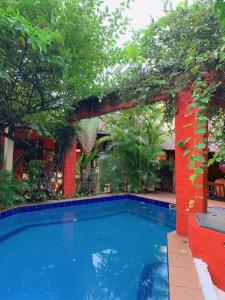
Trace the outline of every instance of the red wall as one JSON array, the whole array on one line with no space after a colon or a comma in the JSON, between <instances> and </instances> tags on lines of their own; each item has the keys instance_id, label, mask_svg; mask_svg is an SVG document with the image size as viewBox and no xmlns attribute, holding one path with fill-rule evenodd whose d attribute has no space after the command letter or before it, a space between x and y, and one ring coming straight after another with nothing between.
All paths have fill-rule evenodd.
<instances>
[{"instance_id":1,"label":"red wall","mask_svg":"<svg viewBox=\"0 0 225 300\"><path fill-rule=\"evenodd\" d=\"M189 243L193 256L197 258L200 258L208 264L209 271L211 275L213 281L218 288L225 290L225 234L216 231L201 227L199 225L194 214L189 214L188 231L188 237Z\"/></svg>"}]
</instances>

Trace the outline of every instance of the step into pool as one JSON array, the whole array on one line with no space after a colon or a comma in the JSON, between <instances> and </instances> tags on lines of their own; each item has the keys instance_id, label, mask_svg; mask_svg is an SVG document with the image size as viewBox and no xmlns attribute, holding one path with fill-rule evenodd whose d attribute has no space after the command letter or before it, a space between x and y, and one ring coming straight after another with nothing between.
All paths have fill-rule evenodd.
<instances>
[{"instance_id":1,"label":"step into pool","mask_svg":"<svg viewBox=\"0 0 225 300\"><path fill-rule=\"evenodd\" d=\"M102 300L169 300L168 285L167 244L167 234L175 229L175 210L170 210L167 204L146 200L140 197L128 196L119 197L115 197L73 202L55 205L50 205L25 209L19 208L1 216L0 225L0 299L6 300Z\"/></svg>"}]
</instances>

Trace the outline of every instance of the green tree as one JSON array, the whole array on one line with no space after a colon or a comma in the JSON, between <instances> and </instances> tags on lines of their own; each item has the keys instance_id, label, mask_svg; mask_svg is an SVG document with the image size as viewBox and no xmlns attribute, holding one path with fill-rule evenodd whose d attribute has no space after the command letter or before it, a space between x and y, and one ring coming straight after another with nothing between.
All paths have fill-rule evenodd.
<instances>
[{"instance_id":1,"label":"green tree","mask_svg":"<svg viewBox=\"0 0 225 300\"><path fill-rule=\"evenodd\" d=\"M220 16L220 20L223 26L225 27L225 4L224 0L216 0L215 3L215 7L219 12Z\"/></svg>"},{"instance_id":2,"label":"green tree","mask_svg":"<svg viewBox=\"0 0 225 300\"><path fill-rule=\"evenodd\" d=\"M112 191L124 190L126 188L130 191L136 192L145 191L149 185L153 185L159 181L156 174L160 166L159 157L164 153L163 151L162 144L164 140L162 137L163 132L161 128L162 125L156 111L147 109L140 109L136 110L130 110L119 114L115 119L111 118L109 128L111 128L111 134L112 142L107 151L99 157L100 177L101 185L110 184Z\"/></svg>"},{"instance_id":3,"label":"green tree","mask_svg":"<svg viewBox=\"0 0 225 300\"><path fill-rule=\"evenodd\" d=\"M78 127L77 139L80 145L82 150L80 158L77 164L77 171L79 175L79 178L77 182L77 189L78 193L87 194L91 194L96 192L97 184L97 174L96 169L93 163L99 153L101 149L101 145L106 142L112 139L108 136L97 139L98 130L102 122L100 118L92 118L90 119L81 120L77 125Z\"/></svg>"},{"instance_id":4,"label":"green tree","mask_svg":"<svg viewBox=\"0 0 225 300\"><path fill-rule=\"evenodd\" d=\"M78 100L93 94L97 94L101 92L98 86L98 80L105 69L113 63L116 56L116 38L122 32L124 23L121 17L121 8L111 13L104 9L100 0L68 0L64 1L58 0L35 1L30 0L20 1L3 0L0 4L0 133L5 136L4 128L9 127L8 137L12 138L15 125L24 122L24 118L38 112L60 109L63 115L71 106L74 108Z\"/></svg>"},{"instance_id":5,"label":"green tree","mask_svg":"<svg viewBox=\"0 0 225 300\"><path fill-rule=\"evenodd\" d=\"M124 62L129 64L127 68L122 70L118 80L114 80L116 89L119 90L119 94L123 101L133 100L134 99L138 102L145 100L150 100L155 97L165 93L170 95L170 100L165 102L166 112L165 117L172 119L174 116L175 99L178 91L192 84L195 89L193 95L195 106L198 110L198 125L196 129L200 135L204 135L207 121L206 112L210 110L209 118L213 118L215 127L219 127L225 117L225 113L224 109L219 109L215 107L211 108L210 101L215 96L221 96L224 92L225 63L224 40L225 33L223 25L224 1L220 0L216 1L210 0L197 0L192 5L188 5L188 1L181 1L175 10L170 8L163 17L156 21L152 21L148 28L136 33L132 41L124 50ZM191 158L190 167L194 171L196 176L191 177L196 179L204 170L206 166L205 161L206 154L202 151L201 155L195 155ZM214 157L224 159L224 142L219 144L218 154ZM195 149L205 149L206 143L196 143ZM206 82L206 78L208 74L214 74L214 78ZM220 97L220 104L224 105L224 100ZM218 140L224 140L222 134ZM201 167L196 168L197 164ZM219 118L215 118L218 114ZM211 130L210 134L214 134Z\"/></svg>"},{"instance_id":6,"label":"green tree","mask_svg":"<svg viewBox=\"0 0 225 300\"><path fill-rule=\"evenodd\" d=\"M22 202L24 202L25 198L23 197L24 189L25 191L28 187L26 183L16 181L13 175L9 172L0 169L0 206L5 207L9 206L13 206L15 204Z\"/></svg>"}]
</instances>

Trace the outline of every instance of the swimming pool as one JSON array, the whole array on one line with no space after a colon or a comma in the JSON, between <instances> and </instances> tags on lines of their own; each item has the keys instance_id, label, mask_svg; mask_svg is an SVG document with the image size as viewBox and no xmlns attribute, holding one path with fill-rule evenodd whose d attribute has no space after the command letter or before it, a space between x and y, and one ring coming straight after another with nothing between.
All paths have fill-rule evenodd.
<instances>
[{"instance_id":1,"label":"swimming pool","mask_svg":"<svg viewBox=\"0 0 225 300\"><path fill-rule=\"evenodd\" d=\"M128 195L77 201L73 201L14 209L5 214L1 213L0 230L0 256L1 260L0 271L0 298L4 300L22 300L26 299L33 300L102 300L168 300L168 275L166 246L167 242L167 233L175 229L175 213L168 208L168 204L146 200L135 196Z\"/></svg>"}]
</instances>

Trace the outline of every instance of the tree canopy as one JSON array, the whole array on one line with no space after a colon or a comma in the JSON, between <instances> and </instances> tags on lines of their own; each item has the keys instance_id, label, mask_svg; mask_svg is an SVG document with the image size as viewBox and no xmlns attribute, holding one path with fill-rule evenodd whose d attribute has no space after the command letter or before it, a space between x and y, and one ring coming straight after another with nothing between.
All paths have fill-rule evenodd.
<instances>
[{"instance_id":1,"label":"tree canopy","mask_svg":"<svg viewBox=\"0 0 225 300\"><path fill-rule=\"evenodd\" d=\"M215 1L211 0L200 0L189 6L187 1L183 1L174 9L167 11L165 15L156 21L152 20L151 24L146 28L134 34L133 41L126 46L124 50L124 63L127 67L121 69L120 77L116 74L118 81L114 80L115 84L113 89L117 88L121 94L121 99L146 99L158 95L164 91L168 91L174 96L183 87L192 82L203 72L214 70L218 71L219 80L224 79L224 63L225 59L224 48L224 35L225 31L221 25L219 12L215 7Z\"/></svg>"},{"instance_id":2,"label":"tree canopy","mask_svg":"<svg viewBox=\"0 0 225 300\"><path fill-rule=\"evenodd\" d=\"M104 10L100 0L83 1L79 0L62 1L58 0L37 1L3 0L0 5L0 99L1 103L0 120L2 135L5 127L9 127L9 137L13 131L13 127L21 121L27 121L32 114L42 112L42 118L49 118L48 111L54 112L59 109L55 117L56 121L67 110L76 110L79 101L92 95L99 95L112 91L118 93L120 101L134 100L138 103L144 99L149 99L160 94L165 91L170 94L171 100L166 102L167 114L170 118L174 116L174 100L178 91L189 84L199 85L206 74L212 71L214 76L209 88L204 90L205 96L204 105L196 100L196 105L201 106L203 114L208 109L210 97L224 93L224 66L225 60L224 31L224 1L218 0L198 0L189 6L187 1L183 1L174 9L169 9L164 16L155 21L151 20L149 27L134 34L133 40L123 50L118 52L116 45L116 40L126 22L121 17L121 10L125 7L125 3L113 13ZM102 83L106 70L110 70L107 87ZM122 55L124 64L116 64ZM220 111L220 115L224 115L224 111Z\"/></svg>"},{"instance_id":3,"label":"tree canopy","mask_svg":"<svg viewBox=\"0 0 225 300\"><path fill-rule=\"evenodd\" d=\"M111 90L117 90L121 101L127 101L135 99L138 104L145 99L153 99L156 95L161 95L165 92L170 95L170 101L165 101L166 112L165 117L171 119L174 117L176 96L178 91L192 85L195 90L193 94L194 104L199 110L198 119L199 121L196 130L202 135L206 134L204 128L208 120L206 116L206 111L209 111L214 121L214 127L218 121L218 126L224 126L225 113L224 109L212 106L210 101L212 98L216 99L221 106L225 107L225 100L222 96L225 91L224 85L225 75L225 33L224 20L225 10L224 1L204 0L199 0L188 6L188 1L183 1L174 9L169 9L164 16L155 21L152 21L149 27L138 32L133 36L133 41L126 46L124 50L124 63L125 67L119 69L117 74L111 85ZM217 157L217 160L225 159L224 154L225 143L219 143L220 153ZM219 140L225 140L224 130L220 130L221 134ZM203 147L203 143L199 144L194 147ZM221 118L214 118L217 114ZM204 149L207 145L204 141ZM203 167L199 172L203 172Z\"/></svg>"},{"instance_id":4,"label":"tree canopy","mask_svg":"<svg viewBox=\"0 0 225 300\"><path fill-rule=\"evenodd\" d=\"M0 108L0 126L1 134L5 134L3 129L9 126L9 137L12 136L15 124L21 123L25 117L48 110L67 109L78 100L93 94L100 94L99 79L104 70L114 62L117 51L116 40L126 22L121 18L121 7L112 13L103 7L101 0L68 0L64 1L58 0L34 1L29 0L19 1L3 0L0 4ZM122 3L123 8L126 3Z\"/></svg>"}]
</instances>

